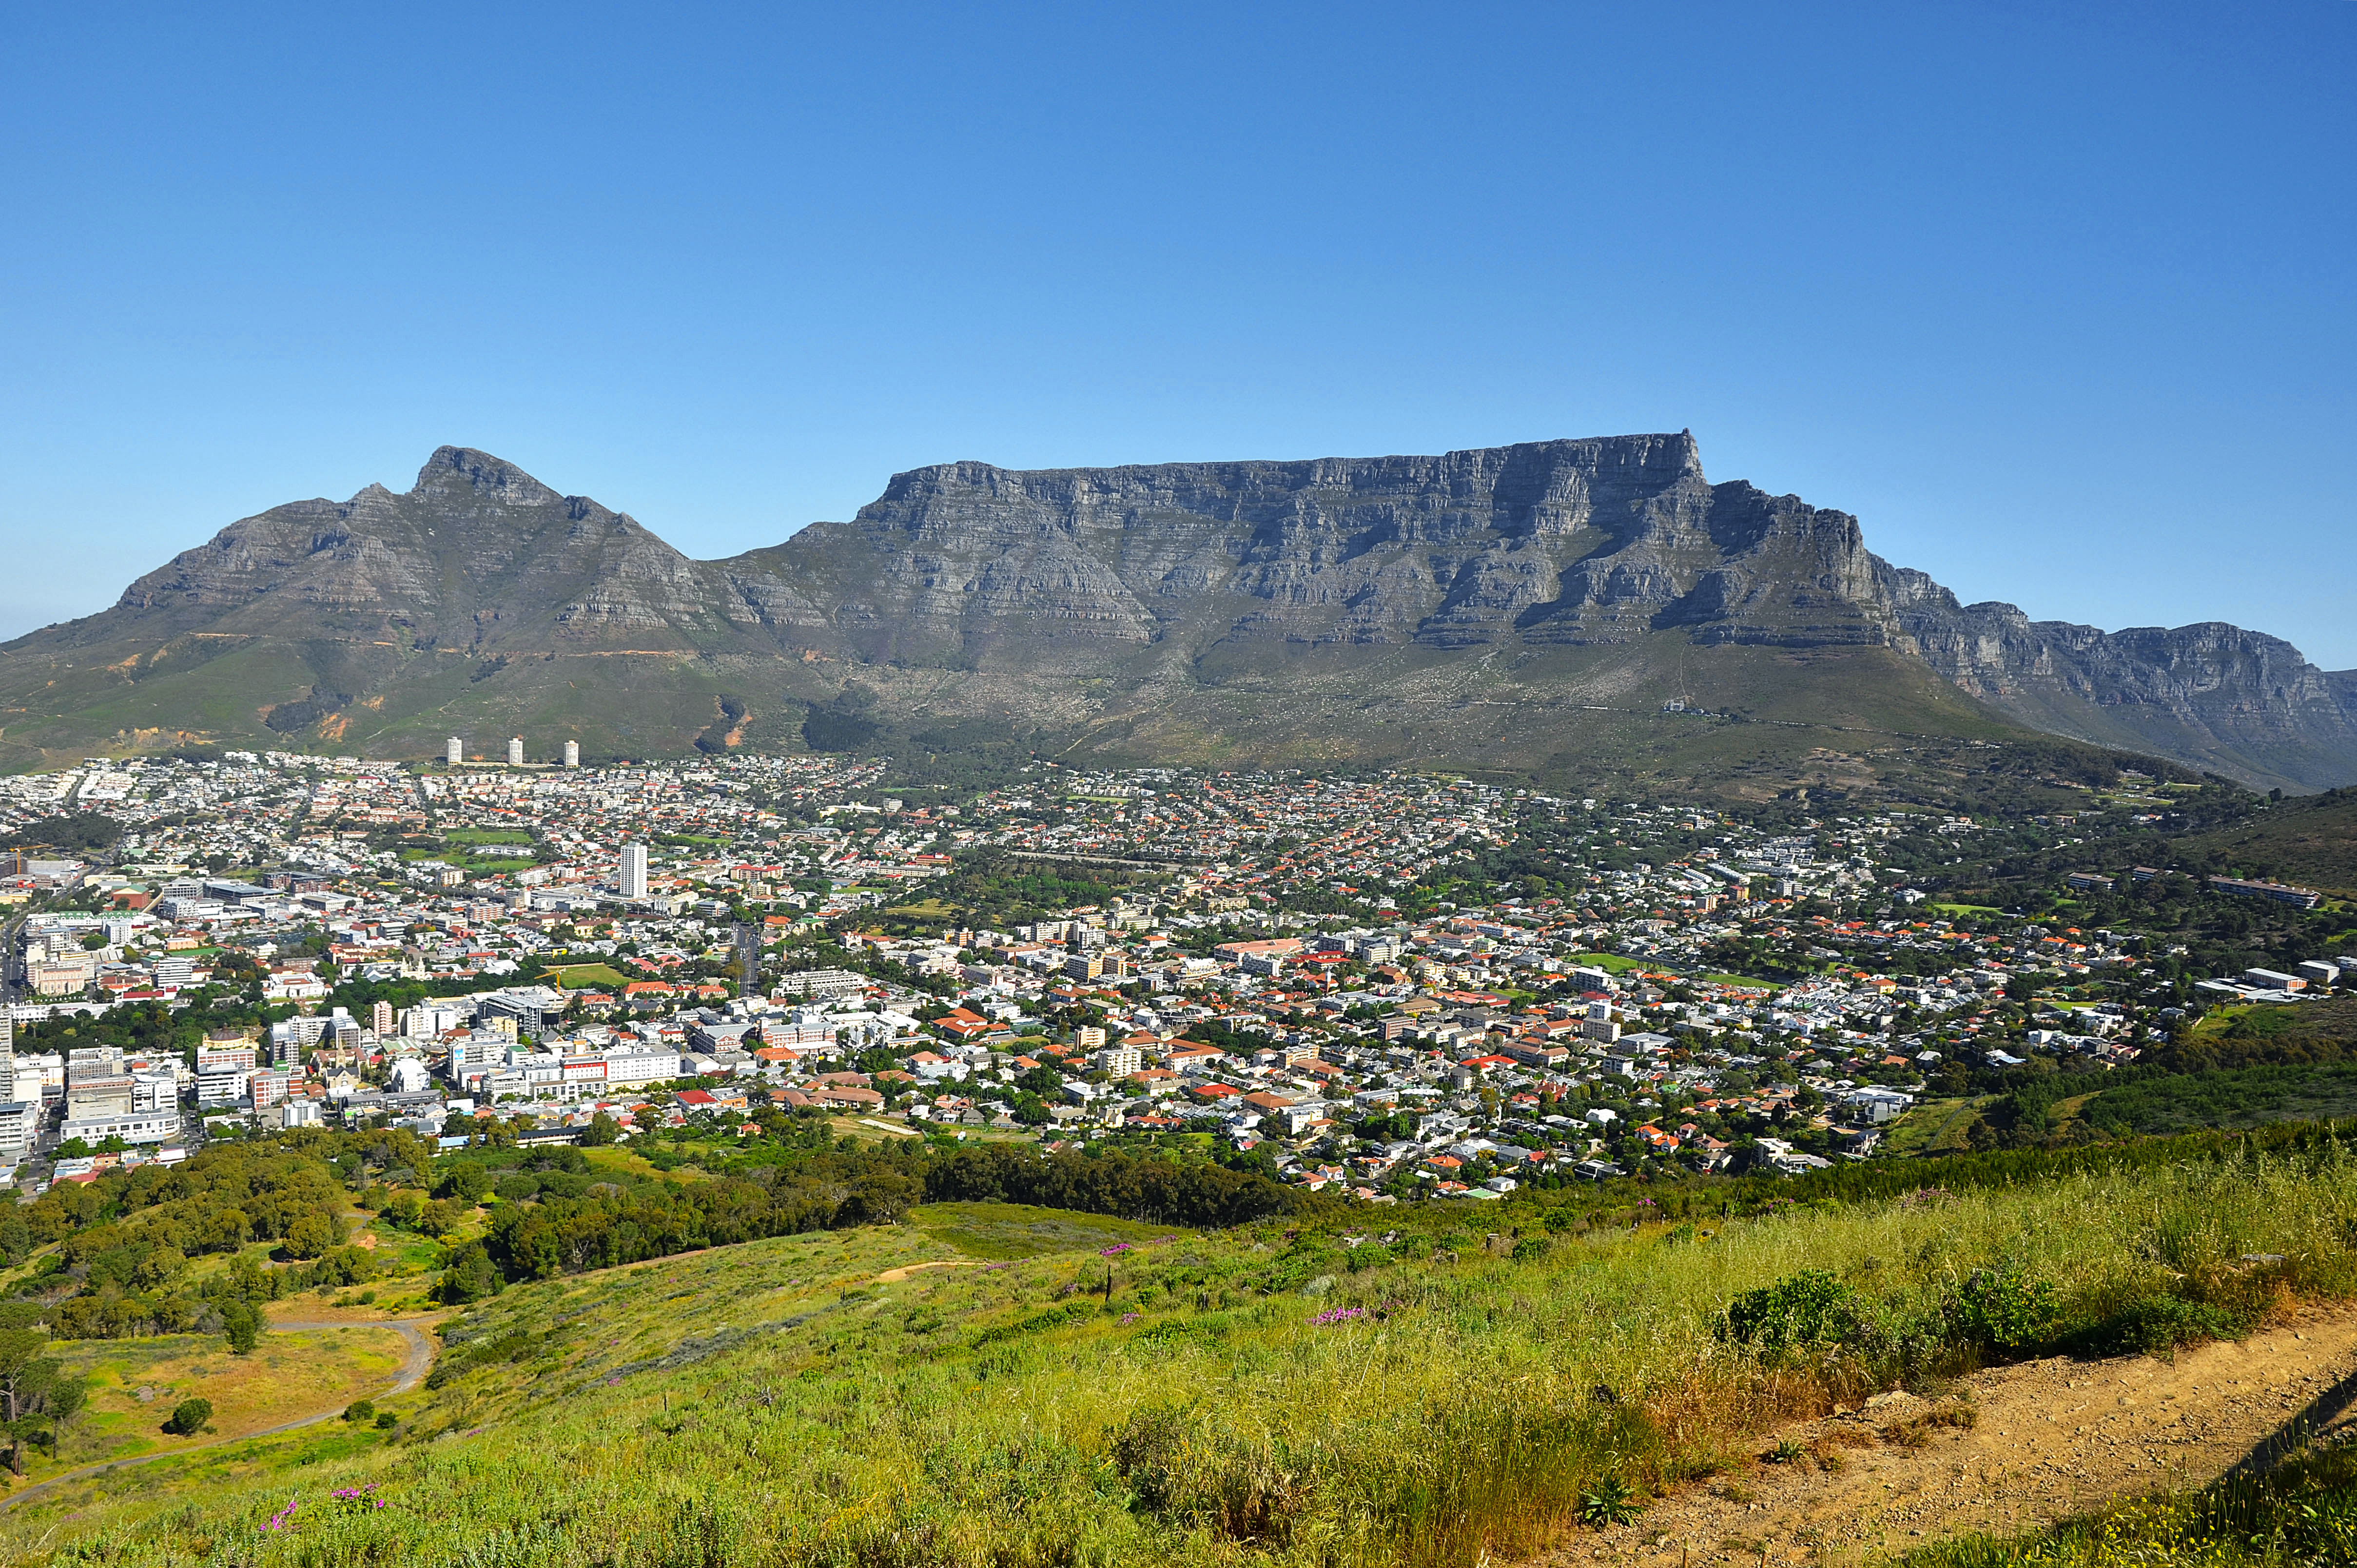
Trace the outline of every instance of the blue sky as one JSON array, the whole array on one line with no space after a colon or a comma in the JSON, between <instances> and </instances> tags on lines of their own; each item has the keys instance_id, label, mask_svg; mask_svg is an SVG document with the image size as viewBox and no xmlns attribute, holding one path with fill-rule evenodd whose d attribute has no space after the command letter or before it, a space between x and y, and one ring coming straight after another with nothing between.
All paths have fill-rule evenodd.
<instances>
[{"instance_id":1,"label":"blue sky","mask_svg":"<svg viewBox=\"0 0 2357 1568\"><path fill-rule=\"evenodd\" d=\"M730 554L856 510L898 469L967 456L1018 467L1385 453L1690 426L1710 471L1858 513L1875 549L1976 597L2109 627L2225 618L2287 636L2326 668L2357 667L2351 168L2357 4L1899 5L517 7L12 7L0 29L0 634L108 605L132 575L277 501L407 482L436 444L476 445L633 514L693 555Z\"/></svg>"}]
</instances>

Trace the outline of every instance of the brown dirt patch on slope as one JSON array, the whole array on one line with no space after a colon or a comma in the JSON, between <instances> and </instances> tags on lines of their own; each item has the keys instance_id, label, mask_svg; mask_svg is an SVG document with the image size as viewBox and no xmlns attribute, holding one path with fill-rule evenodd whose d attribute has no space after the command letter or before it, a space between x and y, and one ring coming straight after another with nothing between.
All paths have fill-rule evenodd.
<instances>
[{"instance_id":1,"label":"brown dirt patch on slope","mask_svg":"<svg viewBox=\"0 0 2357 1568\"><path fill-rule=\"evenodd\" d=\"M2042 1360L1977 1373L1934 1400L1899 1392L1770 1436L1760 1445L1766 1452L1785 1439L1801 1452L1782 1464L1760 1459L1653 1504L1631 1525L1579 1531L1543 1562L1559 1568L1590 1562L1699 1568L1711 1564L1859 1563L1944 1536L2027 1531L2131 1496L2205 1485L2227 1472L2357 1368L2357 1308L2308 1309L2241 1342L2220 1342L2182 1350L2171 1360L2137 1357L2098 1361ZM2357 1409L2326 1424L2357 1425Z\"/></svg>"}]
</instances>

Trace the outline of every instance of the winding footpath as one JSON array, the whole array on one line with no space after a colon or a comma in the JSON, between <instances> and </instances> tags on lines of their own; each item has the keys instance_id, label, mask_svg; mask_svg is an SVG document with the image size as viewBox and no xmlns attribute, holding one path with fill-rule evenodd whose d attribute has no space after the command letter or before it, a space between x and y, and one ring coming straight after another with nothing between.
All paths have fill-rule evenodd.
<instances>
[{"instance_id":1,"label":"winding footpath","mask_svg":"<svg viewBox=\"0 0 2357 1568\"><path fill-rule=\"evenodd\" d=\"M230 1444L248 1442L306 1428L339 1416L345 1406L340 1405L267 1428L183 1444L144 1455L97 1463L65 1472L0 1499L0 1512L38 1498L63 1486L106 1472L140 1466ZM268 1332L289 1333L350 1327L388 1327L402 1335L409 1349L396 1380L376 1398L393 1397L412 1391L423 1381L434 1359L434 1345L421 1328L436 1320L432 1316L357 1323L281 1321L264 1325Z\"/></svg>"}]
</instances>

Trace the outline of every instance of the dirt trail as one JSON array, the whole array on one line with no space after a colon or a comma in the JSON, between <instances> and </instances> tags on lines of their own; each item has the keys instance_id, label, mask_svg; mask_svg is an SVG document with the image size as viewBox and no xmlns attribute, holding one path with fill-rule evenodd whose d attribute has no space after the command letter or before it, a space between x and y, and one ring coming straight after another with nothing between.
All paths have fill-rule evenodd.
<instances>
[{"instance_id":1,"label":"dirt trail","mask_svg":"<svg viewBox=\"0 0 2357 1568\"><path fill-rule=\"evenodd\" d=\"M339 1415L346 1407L340 1403L326 1411L265 1428L182 1444L140 1455L102 1462L61 1473L0 1499L0 1512L38 1498L64 1486L107 1471L147 1464L227 1444L246 1442L315 1425ZM406 1342L407 1353L396 1380L376 1398L393 1397L414 1391L429 1372L436 1347L420 1329L439 1319L436 1317L378 1320L362 1326L345 1322L279 1321L264 1325L269 1332L301 1332L360 1326L381 1326L395 1330Z\"/></svg>"},{"instance_id":2,"label":"dirt trail","mask_svg":"<svg viewBox=\"0 0 2357 1568\"><path fill-rule=\"evenodd\" d=\"M920 1272L935 1269L985 1266L987 1260L936 1260L894 1267L882 1272L874 1276L877 1283L899 1283Z\"/></svg>"},{"instance_id":3,"label":"dirt trail","mask_svg":"<svg viewBox=\"0 0 2357 1568\"><path fill-rule=\"evenodd\" d=\"M1754 1445L1762 1453L1787 1437L1809 1452L1785 1464L1754 1462L1652 1505L1631 1525L1580 1531L1543 1562L1678 1565L1786 1563L1854 1563L1947 1535L2023 1531L2125 1497L2208 1483L2245 1462L2264 1462L2278 1435L2357 1425L2357 1309L2302 1312L2287 1326L2180 1352L2173 1362L2136 1357L2101 1361L2045 1360L1986 1371L1969 1380L1972 1426L1939 1425L1942 1413L1964 1407L1965 1400L1880 1396L1865 1409L1791 1428ZM1921 1447L1893 1439L1910 1425Z\"/></svg>"}]
</instances>

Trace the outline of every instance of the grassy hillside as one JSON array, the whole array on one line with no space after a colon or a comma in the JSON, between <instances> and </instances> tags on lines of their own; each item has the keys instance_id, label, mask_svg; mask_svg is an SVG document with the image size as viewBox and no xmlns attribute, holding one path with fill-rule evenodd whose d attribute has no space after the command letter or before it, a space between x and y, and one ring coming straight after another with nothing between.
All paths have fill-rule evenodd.
<instances>
[{"instance_id":1,"label":"grassy hillside","mask_svg":"<svg viewBox=\"0 0 2357 1568\"><path fill-rule=\"evenodd\" d=\"M0 768L64 767L94 751L125 754L209 743L404 758L437 757L452 734L487 756L520 734L533 758L553 757L570 738L588 759L689 755L698 743L779 751L826 748L894 757L906 780L991 779L1036 751L1073 762L1439 768L1643 794L1710 790L1730 800L1761 801L1793 789L1944 800L1980 809L1992 779L2118 769L2097 747L2038 736L1986 708L1913 659L1879 647L1796 650L1698 645L1681 631L1653 632L1628 644L1535 650L1316 649L1282 644L1219 645L1193 661L1158 646L1134 655L1072 654L1008 668L909 668L749 652L520 646L496 655L321 634L299 639L251 630L53 648L30 639L0 652Z\"/></svg>"},{"instance_id":2,"label":"grassy hillside","mask_svg":"<svg viewBox=\"0 0 2357 1568\"><path fill-rule=\"evenodd\" d=\"M1676 1226L1543 1225L1536 1208L1357 1211L1342 1223L1206 1232L1002 1205L925 1205L901 1224L785 1237L511 1287L449 1323L440 1365L387 1433L244 1446L27 1504L1 1526L13 1558L141 1563L1468 1563L1526 1552L1680 1480L1746 1466L1762 1427L1892 1383L2039 1349L2150 1348L2254 1321L2293 1299L2357 1291L2357 1167L2330 1144L2300 1154L2113 1169L2053 1161L2046 1182L1940 1190Z\"/></svg>"},{"instance_id":3,"label":"grassy hillside","mask_svg":"<svg viewBox=\"0 0 2357 1568\"><path fill-rule=\"evenodd\" d=\"M2357 789L2340 789L2314 797L2284 800L2247 822L2177 842L2175 865L2188 870L2289 882L2347 897L2357 897Z\"/></svg>"}]
</instances>

